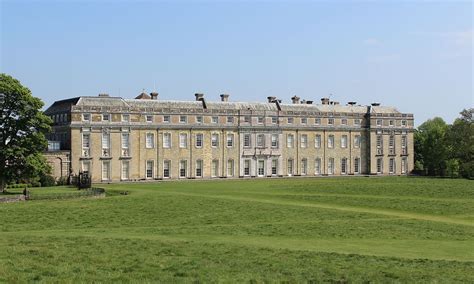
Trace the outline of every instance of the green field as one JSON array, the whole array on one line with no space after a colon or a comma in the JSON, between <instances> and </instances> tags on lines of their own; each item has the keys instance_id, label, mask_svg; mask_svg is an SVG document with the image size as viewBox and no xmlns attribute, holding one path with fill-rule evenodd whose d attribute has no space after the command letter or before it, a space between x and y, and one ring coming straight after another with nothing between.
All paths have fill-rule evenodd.
<instances>
[{"instance_id":1,"label":"green field","mask_svg":"<svg viewBox=\"0 0 474 284\"><path fill-rule=\"evenodd\" d=\"M376 178L355 178L313 178L189 181L105 185L108 197L100 199L87 198L55 201L33 201L0 205L0 282L51 281L68 282L157 282L273 282L277 281L302 282L435 282L439 283L474 282L474 181L459 180L396 177ZM66 192L71 189L58 187L44 192ZM120 195L120 191L128 191L129 195ZM45 189L32 189L37 192Z\"/></svg>"}]
</instances>

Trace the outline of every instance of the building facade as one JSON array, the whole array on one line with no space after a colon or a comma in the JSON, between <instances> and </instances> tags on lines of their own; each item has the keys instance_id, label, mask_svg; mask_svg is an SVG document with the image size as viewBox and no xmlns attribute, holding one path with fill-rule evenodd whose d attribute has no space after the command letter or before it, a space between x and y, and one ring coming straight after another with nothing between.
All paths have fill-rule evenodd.
<instances>
[{"instance_id":1,"label":"building facade","mask_svg":"<svg viewBox=\"0 0 474 284\"><path fill-rule=\"evenodd\" d=\"M89 173L92 177L93 182L109 182L163 179L184 179L295 176L358 175L404 175L411 172L414 163L413 140L413 115L401 113L394 108L375 104L362 106L350 101L346 106L323 97L320 105L294 97L291 104L285 104L274 97L269 97L266 103L229 102L229 95L223 94L220 101L207 101L202 94L195 94L195 101L159 101L157 93L147 94L143 93L134 99L125 99L101 94L96 97L79 97L55 102L45 113L54 120L53 132L48 136L50 143L61 151L69 151L69 172L76 175L81 171Z\"/></svg>"}]
</instances>

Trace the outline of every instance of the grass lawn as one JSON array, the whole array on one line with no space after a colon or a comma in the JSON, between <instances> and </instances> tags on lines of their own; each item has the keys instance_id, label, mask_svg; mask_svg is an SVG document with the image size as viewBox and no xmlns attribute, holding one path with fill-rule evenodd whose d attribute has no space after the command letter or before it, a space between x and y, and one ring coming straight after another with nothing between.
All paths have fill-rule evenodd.
<instances>
[{"instance_id":1,"label":"grass lawn","mask_svg":"<svg viewBox=\"0 0 474 284\"><path fill-rule=\"evenodd\" d=\"M272 282L276 281L305 282L313 280L317 282L436 282L441 283L474 282L474 181L463 180L395 177L374 178L315 178L185 181L146 183L128 183L101 185L107 189L108 197L100 199L76 199L53 201L47 200L0 204L0 282L52 281L67 282L156 282ZM62 187L45 189L32 189L32 191L65 192L73 189ZM126 190L130 195L117 194Z\"/></svg>"}]
</instances>

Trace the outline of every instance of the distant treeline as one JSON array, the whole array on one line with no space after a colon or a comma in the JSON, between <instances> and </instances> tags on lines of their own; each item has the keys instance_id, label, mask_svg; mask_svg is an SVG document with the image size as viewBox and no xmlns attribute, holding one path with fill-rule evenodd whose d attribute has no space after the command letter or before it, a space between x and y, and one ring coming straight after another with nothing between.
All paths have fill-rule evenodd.
<instances>
[{"instance_id":1,"label":"distant treeline","mask_svg":"<svg viewBox=\"0 0 474 284\"><path fill-rule=\"evenodd\" d=\"M415 173L424 175L435 176L474 178L474 128L473 119L474 107L460 112L460 117L455 120L453 124L448 124L441 118L437 117L428 120L418 127L414 134L415 146Z\"/></svg>"}]
</instances>

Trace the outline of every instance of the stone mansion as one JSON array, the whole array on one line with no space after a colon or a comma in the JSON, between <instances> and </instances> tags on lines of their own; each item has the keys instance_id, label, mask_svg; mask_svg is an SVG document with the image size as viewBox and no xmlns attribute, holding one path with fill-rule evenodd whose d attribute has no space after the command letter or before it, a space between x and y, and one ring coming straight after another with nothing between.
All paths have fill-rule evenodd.
<instances>
[{"instance_id":1,"label":"stone mansion","mask_svg":"<svg viewBox=\"0 0 474 284\"><path fill-rule=\"evenodd\" d=\"M86 172L91 175L93 182L110 182L166 179L238 178L253 177L371 175L407 175L414 167L413 139L413 115L401 113L394 108L374 103L370 105L357 105L355 101L343 105L325 98L318 104L293 96L291 104L286 104L274 97L268 97L268 102L230 102L228 94L221 94L221 101L208 101L203 94L195 94L195 101L160 101L158 93L142 93L134 99L126 99L105 94L72 98L55 102L44 112L55 121L48 138L49 146L45 156L52 165L56 177Z\"/></svg>"}]
</instances>

